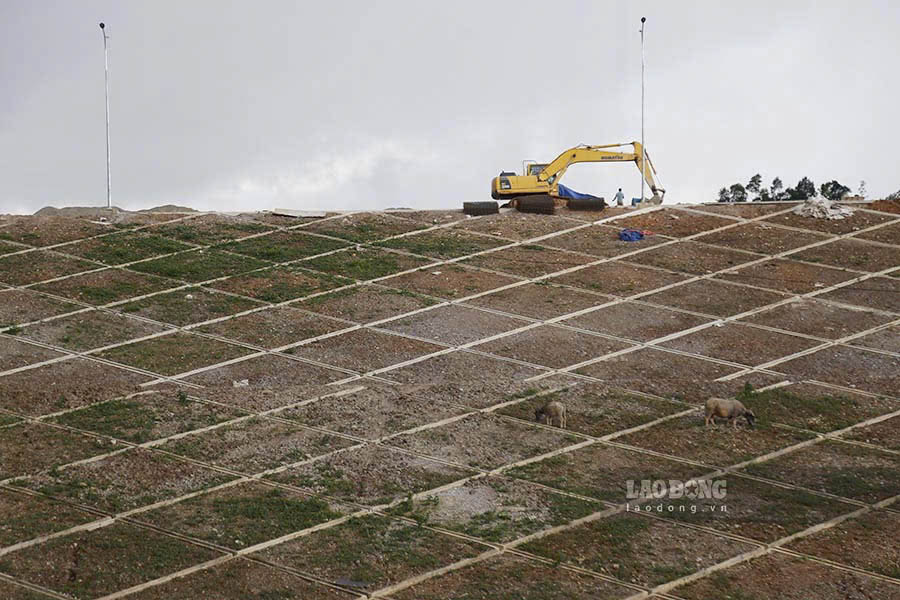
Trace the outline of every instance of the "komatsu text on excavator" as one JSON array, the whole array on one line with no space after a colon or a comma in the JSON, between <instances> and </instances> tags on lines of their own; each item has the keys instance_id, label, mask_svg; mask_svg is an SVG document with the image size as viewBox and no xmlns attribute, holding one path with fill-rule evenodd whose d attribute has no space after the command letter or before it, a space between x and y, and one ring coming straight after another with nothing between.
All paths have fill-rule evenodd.
<instances>
[{"instance_id":1,"label":"komatsu text on excavator","mask_svg":"<svg viewBox=\"0 0 900 600\"><path fill-rule=\"evenodd\" d=\"M587 162L634 162L643 175L653 194L652 198L642 200L648 204L661 204L665 190L657 185L654 176L656 172L646 151L642 152L641 144L635 141L628 144L613 144L597 146L582 145L566 150L548 164L525 162L523 175L503 171L491 181L491 196L496 200L510 200L513 207L517 198L538 195L548 195L556 200L560 200L559 181L571 164ZM633 147L633 152L612 151L613 148L621 148L629 145Z\"/></svg>"}]
</instances>

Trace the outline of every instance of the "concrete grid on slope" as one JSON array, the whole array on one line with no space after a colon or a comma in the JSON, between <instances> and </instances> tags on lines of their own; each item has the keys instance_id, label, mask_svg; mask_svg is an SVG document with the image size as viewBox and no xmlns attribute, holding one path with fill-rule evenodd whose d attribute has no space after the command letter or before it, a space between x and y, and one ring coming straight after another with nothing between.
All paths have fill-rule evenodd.
<instances>
[{"instance_id":1,"label":"concrete grid on slope","mask_svg":"<svg viewBox=\"0 0 900 600\"><path fill-rule=\"evenodd\" d=\"M526 242L514 242L506 246L484 252L483 254L488 254L494 251L501 250L508 247L518 245L523 245L527 242L530 243L539 242L545 239L564 233L573 229L580 229L590 225L579 224L571 229L567 229L556 233L538 237L537 239L526 240ZM367 376L389 373L391 371L416 362L420 362L430 357L429 356L417 358L412 361L405 361L389 367L369 373L360 373L360 375ZM543 321L539 321L515 330L513 333L537 327L543 325L553 325L553 322L561 321L575 315L564 315L551 319ZM444 354L448 352L452 352L465 351L478 344L483 343L488 340L480 339L465 345L449 346L446 350L442 350L439 354ZM382 322L378 322L364 326L361 324L357 324L351 325L351 328L361 327L366 327L383 331L385 331L377 326L408 316L408 313L403 315L399 315L391 319L388 319ZM551 278L551 277L561 275L557 272L555 272L550 274L530 279L525 279L510 286L512 287ZM576 270L580 268L584 268L593 264L598 264L606 262L612 262L623 258L623 256L618 256L611 259L603 259L578 267L574 267L571 269L565 269L564 272ZM471 257L469 256L464 256L452 260L432 263L436 265L458 262ZM555 369L541 365L534 365L544 369L549 374L560 372L566 372L566 370ZM368 283L371 285L376 284L380 284L384 285L386 280L397 275L392 273L392 275L384 278L378 278L378 280ZM158 381L176 381L180 378L177 376L175 377L159 377ZM462 299L447 302L443 304L461 304L470 298L467 297ZM583 446L583 442L579 444L575 444L575 448L567 448L561 450L564 452L570 452ZM401 582L390 587L392 590L401 588L406 586ZM794 252L798 252L803 250L806 248L799 248L783 254L783 255L787 256ZM519 466L518 463L512 463L499 468L503 471L504 467L511 468L515 466ZM709 278L715 274L711 275L693 278L687 281L693 281L698 279ZM497 289L493 289L478 295L486 295L497 291ZM546 458L545 456L538 456L537 458L531 459L527 462L533 462L536 460ZM659 343L659 340L651 340L651 342L643 344L646 346L652 346L654 341L655 342ZM637 252L629 253L629 255L624 258L629 258L630 256L639 255L641 251ZM419 497L426 497L428 492L422 492L416 495ZM625 300L614 300L604 305L608 305L611 303L623 302ZM513 334L508 332L499 335L499 337L504 337ZM210 365L207 370L210 370L221 365ZM387 590L380 592L374 592L375 595L383 595ZM855 337L858 337L870 333L870 331L866 331ZM456 566L460 567L464 566L471 563L467 562ZM862 275L863 278L873 277L875 275ZM332 336L339 335L343 332L335 332L334 334L329 334ZM895 268L891 268L883 272L887 273L891 272ZM735 225L745 222L744 220L736 221ZM404 235L415 235L419 232L413 232ZM660 291L658 288L650 291L653 293ZM352 376L351 380L358 379L359 376ZM453 532L443 532L447 535L453 535ZM771 256L765 256L766 257L759 260L767 260ZM438 307L436 306L424 310L432 310ZM587 334L595 334L594 332L584 331ZM568 328L571 330L578 331L578 328ZM877 229L877 227L867 228L870 230ZM206 465L207 467L214 468L214 465ZM695 357L702 360L705 358L698 356ZM605 357L597 357L597 360L601 360ZM676 241L671 241L670 244L678 243ZM391 332L392 335L399 335L395 332ZM25 415L19 415L20 417L27 418ZM854 235L860 232L854 232L850 235ZM833 287L838 288L843 286L838 285ZM883 329L884 327L873 328L876 329ZM636 297L649 294L640 294ZM666 335L667 339L671 339L671 337ZM661 592L664 590L660 589L656 592ZM287 304L294 301L292 300L284 304ZM701 233L709 233L707 230ZM823 290L822 293L824 293L829 290ZM133 340L129 340L127 343L133 342ZM502 357L497 357L506 360L509 360ZM163 583L162 581L158 581L155 583ZM442 570L441 573L446 572L446 570ZM853 281L851 281L846 284L853 283ZM552 455L557 455L555 451ZM532 560L537 560L534 556ZM826 243L833 240L829 239ZM745 365L744 365L744 367L751 368ZM579 377L585 378L583 375ZM131 590L135 592L139 590ZM593 442L593 440L589 440L588 441ZM638 451L641 449L634 449ZM233 340L231 343L235 343ZM727 363L728 361L722 361ZM510 546L512 549L514 546ZM410 583L408 580L406 583Z\"/></svg>"}]
</instances>

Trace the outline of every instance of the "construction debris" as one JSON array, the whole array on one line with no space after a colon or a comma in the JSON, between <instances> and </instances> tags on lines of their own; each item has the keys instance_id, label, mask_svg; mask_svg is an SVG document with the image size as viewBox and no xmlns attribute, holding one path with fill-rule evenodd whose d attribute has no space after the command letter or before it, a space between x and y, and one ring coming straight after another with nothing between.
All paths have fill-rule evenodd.
<instances>
[{"instance_id":1,"label":"construction debris","mask_svg":"<svg viewBox=\"0 0 900 600\"><path fill-rule=\"evenodd\" d=\"M843 219L853 214L854 210L850 207L838 205L830 200L823 198L808 198L804 203L794 208L792 212L797 215L821 219L836 220Z\"/></svg>"}]
</instances>

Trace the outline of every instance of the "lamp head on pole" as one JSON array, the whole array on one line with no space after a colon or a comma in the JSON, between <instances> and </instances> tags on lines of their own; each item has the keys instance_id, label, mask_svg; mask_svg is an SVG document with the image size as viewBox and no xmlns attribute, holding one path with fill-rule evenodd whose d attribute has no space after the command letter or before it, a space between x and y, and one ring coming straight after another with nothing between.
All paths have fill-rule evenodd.
<instances>
[{"instance_id":1,"label":"lamp head on pole","mask_svg":"<svg viewBox=\"0 0 900 600\"><path fill-rule=\"evenodd\" d=\"M646 17L642 17L641 20L642 25L644 22L645 24L646 18Z\"/></svg>"},{"instance_id":2,"label":"lamp head on pole","mask_svg":"<svg viewBox=\"0 0 900 600\"><path fill-rule=\"evenodd\" d=\"M105 29L105 25L102 21L101 23L100 21L99 26L101 29L101 30Z\"/></svg>"}]
</instances>

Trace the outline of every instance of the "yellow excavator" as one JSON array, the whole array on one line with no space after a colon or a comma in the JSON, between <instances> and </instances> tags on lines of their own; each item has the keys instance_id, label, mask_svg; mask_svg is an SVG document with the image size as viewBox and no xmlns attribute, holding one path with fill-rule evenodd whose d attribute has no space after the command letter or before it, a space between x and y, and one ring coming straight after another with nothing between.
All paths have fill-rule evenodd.
<instances>
[{"instance_id":1,"label":"yellow excavator","mask_svg":"<svg viewBox=\"0 0 900 600\"><path fill-rule=\"evenodd\" d=\"M511 172L502 172L492 180L491 189L492 198L496 200L510 200L510 206L515 207L520 198L539 195L549 195L556 205L564 205L567 199L560 197L559 182L570 165L585 162L634 162L643 175L653 194L651 198L641 201L646 204L661 204L665 190L657 185L654 176L656 172L646 151L642 152L642 145L636 141L629 144L613 144L596 146L582 145L571 148L562 153L550 163L525 162L522 176ZM625 147L629 145L633 147L633 152L613 151L609 149ZM646 157L646 169L643 163Z\"/></svg>"}]
</instances>

